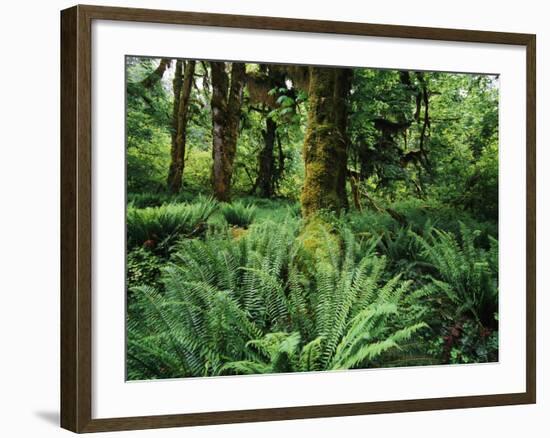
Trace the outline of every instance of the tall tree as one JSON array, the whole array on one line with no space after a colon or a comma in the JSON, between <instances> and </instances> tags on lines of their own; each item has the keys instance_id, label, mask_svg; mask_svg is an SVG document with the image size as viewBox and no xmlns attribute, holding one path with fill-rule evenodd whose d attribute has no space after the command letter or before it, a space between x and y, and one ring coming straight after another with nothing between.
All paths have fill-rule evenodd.
<instances>
[{"instance_id":1,"label":"tall tree","mask_svg":"<svg viewBox=\"0 0 550 438\"><path fill-rule=\"evenodd\" d=\"M351 70L339 68L319 67L309 67L309 104L307 128L303 151L305 166L305 179L301 199L303 212L305 217L309 216L322 209L339 210L348 206L346 192L347 154L347 139L346 135L347 115L347 99L349 94L351 82Z\"/></svg>"},{"instance_id":2,"label":"tall tree","mask_svg":"<svg viewBox=\"0 0 550 438\"><path fill-rule=\"evenodd\" d=\"M238 135L240 112L245 81L245 63L232 63L230 76L228 72L228 65L224 62L211 62L211 71L212 93L211 105L212 111L213 157L212 178L213 190L215 198L221 201L230 201L231 182Z\"/></svg>"},{"instance_id":3,"label":"tall tree","mask_svg":"<svg viewBox=\"0 0 550 438\"><path fill-rule=\"evenodd\" d=\"M261 131L263 145L258 155L258 173L252 191L257 191L262 198L269 198L273 196L279 179L284 171L284 157L279 136L277 130L278 122L283 118L283 123L289 123L290 116L295 114L295 100L294 90L288 89L285 80L285 72L280 68L274 68L270 65L264 64L258 66L258 71L247 73L246 82L248 94L248 108L260 114L264 125ZM276 163L275 148L278 144L278 167Z\"/></svg>"},{"instance_id":4,"label":"tall tree","mask_svg":"<svg viewBox=\"0 0 550 438\"><path fill-rule=\"evenodd\" d=\"M275 167L274 156L274 150L276 139L276 134L277 124L271 117L267 116L265 120L266 127L262 131L262 135L264 142L264 146L260 152L258 158L259 168L257 180L256 184L258 188L260 196L265 198L269 198L273 196L275 187L274 174Z\"/></svg>"},{"instance_id":5,"label":"tall tree","mask_svg":"<svg viewBox=\"0 0 550 438\"><path fill-rule=\"evenodd\" d=\"M173 86L173 99L172 112L170 134L171 132L171 151L175 151L175 143L177 134L179 105L181 95L181 91L183 83L183 61L179 59L176 62L175 72L174 77L172 82Z\"/></svg>"},{"instance_id":6,"label":"tall tree","mask_svg":"<svg viewBox=\"0 0 550 438\"><path fill-rule=\"evenodd\" d=\"M172 119L172 132L171 161L169 169L167 184L169 190L173 193L177 193L181 190L185 161L186 137L186 131L189 114L189 105L195 68L195 61L189 61L185 62L185 67L182 66L183 61L179 60L176 63L176 70L173 82L174 100Z\"/></svg>"}]
</instances>

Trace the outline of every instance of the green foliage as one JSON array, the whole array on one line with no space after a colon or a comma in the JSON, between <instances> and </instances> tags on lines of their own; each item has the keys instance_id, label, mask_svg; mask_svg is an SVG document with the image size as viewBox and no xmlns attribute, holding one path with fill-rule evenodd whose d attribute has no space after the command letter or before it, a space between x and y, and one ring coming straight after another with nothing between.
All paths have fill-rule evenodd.
<instances>
[{"instance_id":1,"label":"green foliage","mask_svg":"<svg viewBox=\"0 0 550 438\"><path fill-rule=\"evenodd\" d=\"M178 194L174 194L163 191L159 191L155 192L127 193L127 205L136 208L140 209L148 207L158 207L166 204L191 203L197 201L201 202L201 196L198 197L194 194L187 191L183 191Z\"/></svg>"},{"instance_id":2,"label":"green foliage","mask_svg":"<svg viewBox=\"0 0 550 438\"><path fill-rule=\"evenodd\" d=\"M130 309L129 351L130 369L143 373L135 378L196 376L241 373L302 371L338 369L381 365L383 356L413 338L427 324L407 317L409 305L404 298L411 285L397 276L387 281L383 280L385 260L370 253L357 257L360 245L349 232L344 232L342 251L332 252L329 260L308 258L296 237L299 223L295 220L280 224L267 222L253 226L242 239L221 238L204 240L183 240L162 277L165 291L161 294L149 287L135 287L136 302ZM148 352L164 351L159 367L159 356L153 359Z\"/></svg>"},{"instance_id":3,"label":"green foliage","mask_svg":"<svg viewBox=\"0 0 550 438\"><path fill-rule=\"evenodd\" d=\"M161 287L159 280L161 269L163 265L162 261L149 250L144 248L139 247L129 251L127 258L127 288L130 292L135 287L139 285L145 285Z\"/></svg>"},{"instance_id":4,"label":"green foliage","mask_svg":"<svg viewBox=\"0 0 550 438\"><path fill-rule=\"evenodd\" d=\"M459 327L459 333L460 337L450 346L449 357L449 362L454 364L467 363L492 362L498 361L498 331L482 327L473 321L469 320Z\"/></svg>"},{"instance_id":5,"label":"green foliage","mask_svg":"<svg viewBox=\"0 0 550 438\"><path fill-rule=\"evenodd\" d=\"M480 75L372 70L354 69L353 91L350 101L351 113L348 130L350 139L349 164L365 181L366 190L391 201L413 197L442 201L460 209L466 209L485 219L496 220L498 213L498 119L498 79L489 75Z\"/></svg>"},{"instance_id":6,"label":"green foliage","mask_svg":"<svg viewBox=\"0 0 550 438\"><path fill-rule=\"evenodd\" d=\"M464 192L453 200L454 204L462 205L471 212L474 212L484 218L498 222L498 202L499 198L498 193L498 151L497 144L495 143L484 148L481 153L480 157L471 170L471 174L465 188Z\"/></svg>"},{"instance_id":7,"label":"green foliage","mask_svg":"<svg viewBox=\"0 0 550 438\"><path fill-rule=\"evenodd\" d=\"M454 234L460 234L460 222L470 229L476 229L480 231L479 240L488 244L488 235L497 236L498 230L495 222L481 218L477 218L469 212L433 199L425 200L414 198L396 201L392 203L377 199L377 204L384 210L379 212L371 209L366 209L362 212L350 211L345 217L346 222L355 233L370 235L381 235L389 232L398 233L401 228L406 227L421 235L433 227Z\"/></svg>"},{"instance_id":8,"label":"green foliage","mask_svg":"<svg viewBox=\"0 0 550 438\"><path fill-rule=\"evenodd\" d=\"M247 228L254 220L256 213L256 207L251 204L246 204L237 201L230 204L228 203L223 204L221 208L221 212L224 217L229 224L243 228Z\"/></svg>"},{"instance_id":9,"label":"green foliage","mask_svg":"<svg viewBox=\"0 0 550 438\"><path fill-rule=\"evenodd\" d=\"M299 203L285 198L272 198L268 199L249 196L240 198L240 202L250 205L254 205L256 207L255 214L255 221L257 222L267 220L271 220L275 222L284 222L289 217L299 218L301 215L301 207Z\"/></svg>"},{"instance_id":10,"label":"green foliage","mask_svg":"<svg viewBox=\"0 0 550 438\"><path fill-rule=\"evenodd\" d=\"M184 236L191 237L203 234L206 230L206 223L217 207L217 202L211 198L204 198L192 204L165 204L158 207L148 207L141 209L131 206L127 207L127 242L128 248L143 246L165 251L179 238Z\"/></svg>"},{"instance_id":11,"label":"green foliage","mask_svg":"<svg viewBox=\"0 0 550 438\"><path fill-rule=\"evenodd\" d=\"M137 379L263 373L498 361L498 78L488 75L361 69L354 69L348 105L348 171L357 179L347 185L349 210L337 214L318 212L317 221L302 221L300 199L304 181L303 151L309 105L306 86L278 66L247 64L246 69L258 82L255 96L247 82L240 114L237 149L232 176L232 204L219 204L205 197L212 193L212 92L209 62L197 62L189 106L182 190L176 196L165 191L170 157L173 101L172 72L168 69L163 78L146 87L143 81L158 65L159 59L127 57L127 206L128 378ZM270 168L273 192L268 199L257 198L261 155L266 145L267 117L276 124Z\"/></svg>"},{"instance_id":12,"label":"green foliage","mask_svg":"<svg viewBox=\"0 0 550 438\"><path fill-rule=\"evenodd\" d=\"M152 88L146 88L140 83L157 67L152 59L128 57L126 64L127 82L126 135L127 147L127 187L129 192L155 191L164 187L170 160L170 137L169 122L170 102L167 91L160 82L155 84Z\"/></svg>"},{"instance_id":13,"label":"green foliage","mask_svg":"<svg viewBox=\"0 0 550 438\"><path fill-rule=\"evenodd\" d=\"M140 193L128 193L127 198L127 204L132 207L140 209L148 207L158 207L168 202L169 197L166 193L160 192L155 193L147 192Z\"/></svg>"},{"instance_id":14,"label":"green foliage","mask_svg":"<svg viewBox=\"0 0 550 438\"><path fill-rule=\"evenodd\" d=\"M183 183L185 192L199 192L197 193L209 192L211 183L212 155L210 151L195 150L190 148L190 152L189 152L185 163L184 176L184 181Z\"/></svg>"},{"instance_id":15,"label":"green foliage","mask_svg":"<svg viewBox=\"0 0 550 438\"><path fill-rule=\"evenodd\" d=\"M417 236L418 241L422 248L421 255L428 264L426 266L434 270L433 282L447 297L454 306L455 319L464 313L474 318L481 326L495 328L497 324L498 302L498 242L493 238L489 237L489 249L484 249L477 246L476 241L480 234L478 230L471 230L461 223L460 242L453 234L435 229L426 237Z\"/></svg>"}]
</instances>

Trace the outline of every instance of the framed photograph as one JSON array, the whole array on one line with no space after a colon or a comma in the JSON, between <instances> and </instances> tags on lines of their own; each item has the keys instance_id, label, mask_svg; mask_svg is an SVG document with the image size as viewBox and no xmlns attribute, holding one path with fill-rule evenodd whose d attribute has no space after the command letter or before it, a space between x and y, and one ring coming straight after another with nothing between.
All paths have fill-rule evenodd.
<instances>
[{"instance_id":1,"label":"framed photograph","mask_svg":"<svg viewBox=\"0 0 550 438\"><path fill-rule=\"evenodd\" d=\"M76 6L61 12L61 426L77 433L536 403L535 275L535 35L404 26L88 6Z\"/></svg>"}]
</instances>

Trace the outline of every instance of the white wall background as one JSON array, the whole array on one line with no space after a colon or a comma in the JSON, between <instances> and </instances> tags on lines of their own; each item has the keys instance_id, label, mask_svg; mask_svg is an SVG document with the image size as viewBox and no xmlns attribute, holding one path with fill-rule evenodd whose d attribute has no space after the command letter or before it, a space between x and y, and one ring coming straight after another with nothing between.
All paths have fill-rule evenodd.
<instances>
[{"instance_id":1,"label":"white wall background","mask_svg":"<svg viewBox=\"0 0 550 438\"><path fill-rule=\"evenodd\" d=\"M69 1L59 0L47 1L28 0L3 4L0 20L0 209L0 435L10 437L57 437L71 434L58 428L59 306L59 10L74 5ZM251 424L104 434L115 437L172 437L184 435L191 438L222 437L323 437L361 435L365 436L450 437L545 437L550 429L550 380L545 380L545 370L550 364L549 349L542 348L550 328L543 316L550 310L544 294L550 280L546 258L550 235L543 223L550 221L550 211L544 202L550 189L542 171L550 165L549 154L542 149L549 132L542 122L550 117L545 111L550 100L550 89L544 81L550 77L548 61L550 32L545 2L533 0L518 2L463 0L457 2L393 0L389 2L278 0L265 1L237 0L230 2L219 0L111 0L94 4L321 19L537 33L538 115L538 343L539 349L538 404L534 406L505 407Z\"/></svg>"}]
</instances>

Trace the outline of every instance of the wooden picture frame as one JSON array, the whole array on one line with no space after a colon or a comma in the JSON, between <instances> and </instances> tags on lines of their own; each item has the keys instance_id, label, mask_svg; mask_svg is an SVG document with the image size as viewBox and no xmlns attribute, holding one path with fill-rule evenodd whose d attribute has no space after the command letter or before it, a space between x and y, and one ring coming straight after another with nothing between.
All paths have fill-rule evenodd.
<instances>
[{"instance_id":1,"label":"wooden picture frame","mask_svg":"<svg viewBox=\"0 0 550 438\"><path fill-rule=\"evenodd\" d=\"M536 353L535 224L536 212L535 189L535 128L536 86L535 71L536 35L525 34L357 23L203 13L88 6L80 5L61 11L61 427L76 432L91 432L312 418L523 404L536 403ZM526 145L527 169L526 218L527 224L526 247L526 392L519 393L325 405L184 414L94 419L92 415L92 254L92 186L91 125L92 107L91 74L92 69L91 26L93 20L106 20L287 31L460 42L472 42L524 46L526 50Z\"/></svg>"}]
</instances>

